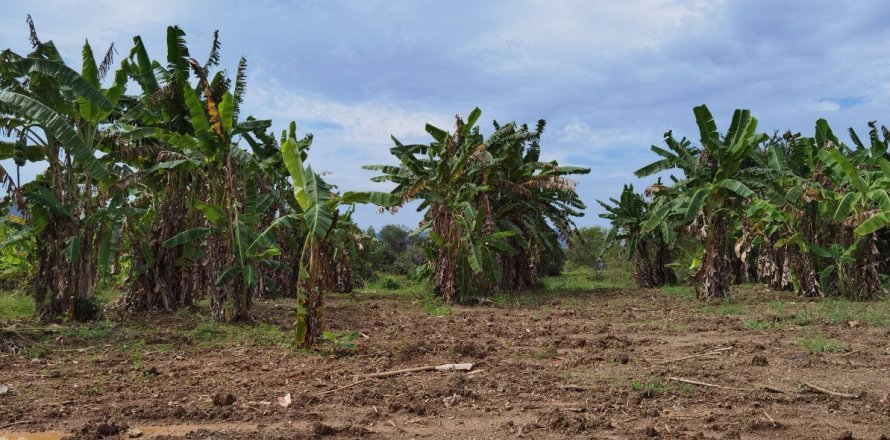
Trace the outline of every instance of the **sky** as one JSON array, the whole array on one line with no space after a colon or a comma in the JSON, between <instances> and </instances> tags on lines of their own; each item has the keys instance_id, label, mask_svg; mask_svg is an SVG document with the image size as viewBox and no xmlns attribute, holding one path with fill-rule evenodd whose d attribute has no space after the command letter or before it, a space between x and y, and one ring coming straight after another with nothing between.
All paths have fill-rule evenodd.
<instances>
[{"instance_id":1,"label":"sky","mask_svg":"<svg viewBox=\"0 0 890 440\"><path fill-rule=\"evenodd\" d=\"M456 114L467 115L476 105L482 109L482 127L490 127L492 120L533 124L542 117L548 122L542 143L542 158L591 168L591 174L577 178L579 192L588 207L578 225L605 225L597 200L617 196L625 182L641 190L649 181L635 178L632 172L655 159L649 145L660 145L665 130L698 142L692 107L707 103L722 130L726 130L734 108L750 108L764 132L791 130L812 136L816 119L825 117L838 135L851 126L864 133L870 120L880 120L890 109L890 51L884 52L890 37L890 3L879 1L679 1L657 0L592 1L403 1L399 0L307 1L74 0L1 1L0 46L24 53L29 49L26 14L32 14L41 40L53 40L71 65L79 66L80 47L87 38L98 54L112 42L125 57L135 35L141 35L152 58L164 60L166 27L174 24L184 28L192 55L205 60L215 29L220 31L223 67L233 73L241 56L248 58L248 87L242 114L273 119L279 130L295 119L299 132L315 134L310 159L313 169L332 173L325 178L343 190L390 189L368 181L375 173L362 170L361 165L396 163L389 153L391 135L408 142L428 141L425 123L451 129ZM410 206L393 215L363 206L354 217L362 227L396 223L415 227L421 216ZM24 181L41 170L30 165L22 174Z\"/></svg>"}]
</instances>

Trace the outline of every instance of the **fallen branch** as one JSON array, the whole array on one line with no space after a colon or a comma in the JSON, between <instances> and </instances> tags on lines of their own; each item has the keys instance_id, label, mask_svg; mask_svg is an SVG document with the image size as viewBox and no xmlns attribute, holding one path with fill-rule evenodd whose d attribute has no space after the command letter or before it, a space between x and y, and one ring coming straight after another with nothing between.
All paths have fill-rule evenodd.
<instances>
[{"instance_id":1,"label":"fallen branch","mask_svg":"<svg viewBox=\"0 0 890 440\"><path fill-rule=\"evenodd\" d=\"M21 420L14 422L8 423L4 425L0 425L0 430L21 424L29 423L32 421L28 420Z\"/></svg>"},{"instance_id":2,"label":"fallen branch","mask_svg":"<svg viewBox=\"0 0 890 440\"><path fill-rule=\"evenodd\" d=\"M313 397L318 397L340 391L375 379L416 372L431 371L469 371L473 365L472 363L466 363L462 364L448 364L424 366L368 374L360 376L362 379L347 385L335 388L315 394Z\"/></svg>"},{"instance_id":3,"label":"fallen branch","mask_svg":"<svg viewBox=\"0 0 890 440\"><path fill-rule=\"evenodd\" d=\"M62 349L56 349L53 351L64 352L84 352L92 349L99 348L105 348L110 347L113 345L111 344L107 344L103 345L97 345L80 348Z\"/></svg>"},{"instance_id":4,"label":"fallen branch","mask_svg":"<svg viewBox=\"0 0 890 440\"><path fill-rule=\"evenodd\" d=\"M765 385L761 387L762 389L768 392L775 393L787 393L786 391L779 388L774 387L766 385Z\"/></svg>"},{"instance_id":5,"label":"fallen branch","mask_svg":"<svg viewBox=\"0 0 890 440\"><path fill-rule=\"evenodd\" d=\"M862 350L858 349L856 350L855 350L838 354L834 356L831 357L835 358L845 357L847 356L861 352L861 351Z\"/></svg>"},{"instance_id":6,"label":"fallen branch","mask_svg":"<svg viewBox=\"0 0 890 440\"><path fill-rule=\"evenodd\" d=\"M763 413L773 426L773 427L777 427L780 425L765 411L763 411Z\"/></svg>"},{"instance_id":7,"label":"fallen branch","mask_svg":"<svg viewBox=\"0 0 890 440\"><path fill-rule=\"evenodd\" d=\"M730 345L729 347L725 347L714 349L704 353L690 355L678 358L655 363L657 365L662 365L694 358L707 356L720 354L727 351L728 351L734 348Z\"/></svg>"},{"instance_id":8,"label":"fallen branch","mask_svg":"<svg viewBox=\"0 0 890 440\"><path fill-rule=\"evenodd\" d=\"M357 376L363 378L377 378L388 377L396 375L416 372L431 371L435 370L438 371L468 371L472 369L473 365L472 363L465 363L461 364L452 364L432 365L417 367L374 373Z\"/></svg>"},{"instance_id":9,"label":"fallen branch","mask_svg":"<svg viewBox=\"0 0 890 440\"><path fill-rule=\"evenodd\" d=\"M701 386L715 388L731 390L740 391L749 391L741 388L730 387L721 385L707 383L693 380L675 377L668 377L669 380L683 383Z\"/></svg>"},{"instance_id":10,"label":"fallen branch","mask_svg":"<svg viewBox=\"0 0 890 440\"><path fill-rule=\"evenodd\" d=\"M319 397L325 395L330 394L364 383L369 382L375 378L367 378L350 384L329 390L315 394L313 397Z\"/></svg>"},{"instance_id":11,"label":"fallen branch","mask_svg":"<svg viewBox=\"0 0 890 440\"><path fill-rule=\"evenodd\" d=\"M849 394L833 391L823 388L817 386L806 382L801 382L805 387L810 389L813 391L820 393L834 396L839 397L847 398L851 398L855 399L860 397L860 395L855 395Z\"/></svg>"}]
</instances>

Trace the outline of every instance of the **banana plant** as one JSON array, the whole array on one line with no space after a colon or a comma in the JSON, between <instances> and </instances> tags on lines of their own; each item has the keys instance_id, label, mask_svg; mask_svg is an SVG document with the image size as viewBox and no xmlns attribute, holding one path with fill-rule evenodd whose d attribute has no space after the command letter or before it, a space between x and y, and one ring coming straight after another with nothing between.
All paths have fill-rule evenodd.
<instances>
[{"instance_id":1,"label":"banana plant","mask_svg":"<svg viewBox=\"0 0 890 440\"><path fill-rule=\"evenodd\" d=\"M497 282L501 274L498 258L499 254L514 254L518 251L509 243L508 238L515 236L519 231L511 229L499 230L492 209L492 173L505 159L492 153L489 149L505 143L512 138L528 138L528 133L519 132L511 125L499 128L485 141L476 124L482 112L476 107L465 120L458 116L452 133L427 123L426 130L434 139L428 144L406 145L393 138L395 146L389 150L400 161L398 165L370 165L365 168L383 173L371 179L376 182L389 181L397 184L393 191L405 203L418 199L422 200L417 210L425 214L419 230L429 235L426 249L433 269L433 283L438 294L447 302L453 302L475 290L482 290Z\"/></svg>"},{"instance_id":2,"label":"banana plant","mask_svg":"<svg viewBox=\"0 0 890 440\"><path fill-rule=\"evenodd\" d=\"M677 277L668 265L671 261L671 253L670 244L674 235L669 223L664 221L663 227L646 233L643 232L643 224L647 221L651 204L639 194L635 193L632 185L625 185L619 199L610 198L611 204L601 201L596 201L607 211L599 217L609 220L611 224L601 255L616 244L623 242L628 260L633 260L635 265L634 278L640 288L651 288L675 282Z\"/></svg>"},{"instance_id":3,"label":"banana plant","mask_svg":"<svg viewBox=\"0 0 890 440\"><path fill-rule=\"evenodd\" d=\"M824 202L832 212L831 221L839 226L838 248L831 252L823 252L837 259L836 271L839 292L844 295L855 299L872 298L883 291L878 265L878 232L890 225L890 196L887 189L890 185L890 162L886 157L888 140L880 141L873 125L871 134L872 146L866 150L852 130L851 135L858 148L851 151L831 134L826 122L822 121L828 135L818 156L835 185L823 192ZM844 258L850 252L854 258Z\"/></svg>"},{"instance_id":4,"label":"banana plant","mask_svg":"<svg viewBox=\"0 0 890 440\"><path fill-rule=\"evenodd\" d=\"M323 303L325 290L330 286L322 279L327 269L332 263L324 254L332 234L344 217L339 208L368 203L383 207L392 207L400 202L399 196L382 192L346 192L337 195L332 189L306 162L309 149L311 145L311 136L298 141L296 137L296 124L292 122L287 133L282 135L281 152L284 163L292 179L293 195L300 212L292 217L306 225L298 271L296 323L295 328L295 344L305 347L313 346L322 333Z\"/></svg>"},{"instance_id":5,"label":"banana plant","mask_svg":"<svg viewBox=\"0 0 890 440\"><path fill-rule=\"evenodd\" d=\"M480 174L483 184L492 188L479 199L478 205L485 210L489 228L488 233L495 231L513 231L515 235L504 240L517 252L498 251L496 257L500 264L500 281L493 286L501 291L515 291L536 287L538 283L538 269L542 257L549 253L563 253L562 243L568 242L576 232L575 218L583 216L586 207L577 192L577 182L570 177L589 173L589 168L570 166L562 166L556 161L541 161L541 138L546 122L540 119L533 131L526 124L518 125L512 122L502 126L495 121L495 132L485 140L484 148L494 159L489 163L481 162L473 166L482 167Z\"/></svg>"},{"instance_id":6,"label":"banana plant","mask_svg":"<svg viewBox=\"0 0 890 440\"><path fill-rule=\"evenodd\" d=\"M814 178L822 166L818 159L818 150L823 147L817 143L817 139L824 143L824 136L831 133L824 120L818 120L816 127L818 138L803 137L799 134L786 133L782 136L772 138L763 152L759 169L755 170L752 182L758 195L745 211L748 228L736 247L746 240L759 249L758 266L759 275L774 289L780 290L790 286L801 296L813 298L824 296L824 284L816 274L825 273L820 267L819 256L813 251L822 235L825 188Z\"/></svg>"},{"instance_id":7,"label":"banana plant","mask_svg":"<svg viewBox=\"0 0 890 440\"><path fill-rule=\"evenodd\" d=\"M242 220L237 212L228 216L229 194L237 210L246 207L246 183L254 183L258 192L271 193L280 199L278 188L270 192L267 182L282 180L260 161L267 159L243 150L234 140L246 140L253 149L269 149L264 143L274 144L274 137L265 134L272 121L249 118L239 121L239 108L246 88L246 62L242 57L233 83L222 70L213 72L220 59L219 35L215 32L206 63L201 64L191 57L183 29L171 25L167 30L166 62L151 60L141 38L137 36L130 54L130 76L140 85L141 95L130 97L127 112L118 119L119 135L128 144L112 154L134 169L126 178L128 183L139 185L141 192L134 202L145 206L146 217L128 222L130 227L133 261L125 305L132 311L155 309L173 310L191 305L200 296L210 295L213 315L216 319L246 319L250 299L239 293L234 305L229 295L231 291L218 281L228 280L243 291L242 279L252 280L252 271L232 277L234 261L244 262L243 247L235 233ZM226 211L226 227L222 231L205 214L210 208L200 209L201 202ZM268 268L260 274L258 284L249 283L247 289L259 294L276 284L268 282ZM190 232L193 239L177 246L165 246L174 236L195 229L204 233ZM280 208L275 204L262 215L260 229L276 216Z\"/></svg>"},{"instance_id":8,"label":"banana plant","mask_svg":"<svg viewBox=\"0 0 890 440\"><path fill-rule=\"evenodd\" d=\"M67 313L72 319L89 319L96 313L90 298L98 276L113 257L106 252L115 249L121 225L115 216L127 205L126 195L111 184L116 172L115 163L97 157L97 153L112 150L117 140L104 129L111 119L121 112L119 104L126 87L128 63L125 59L109 87L103 88L100 83L112 64L113 48L108 51L101 64L97 63L88 42L83 46L81 73L76 72L65 64L52 42L41 42L36 37L31 39L35 50L24 57L7 50L0 54L0 121L4 130L18 139L14 147L18 166L28 160L47 160L47 170L35 180L8 193L14 196L23 195L30 226L37 239L37 271L31 286L42 316L49 318Z\"/></svg>"},{"instance_id":9,"label":"banana plant","mask_svg":"<svg viewBox=\"0 0 890 440\"><path fill-rule=\"evenodd\" d=\"M281 251L265 235L255 233L259 218L272 207L272 197L267 194L259 195L255 184L261 172L255 159L233 142L234 136L247 129L234 120L234 96L226 90L220 98L216 98L202 67L193 59L186 60L199 79L202 97L187 83L183 85L181 93L188 108L192 134L173 133L157 128L137 132L175 146L180 153L170 160L156 165L156 169L173 169L185 166L195 171L198 177L195 185L205 191L206 200L193 200L193 207L203 215L206 225L181 231L163 244L167 247L193 246L203 240L205 251L201 256L209 255L216 278L211 300L214 316L223 321L239 321L248 319L253 287L261 280L261 272L256 269L260 265L277 267L273 259Z\"/></svg>"},{"instance_id":10,"label":"banana plant","mask_svg":"<svg viewBox=\"0 0 890 440\"><path fill-rule=\"evenodd\" d=\"M676 183L677 195L671 202L654 211L649 221L644 225L643 232L648 233L660 226L671 213L681 214L682 224L689 226L695 236L702 240L705 247L701 265L694 276L699 299L709 299L730 297L733 288L731 278L734 272L732 265L733 248L730 241L734 212L755 193L741 180L740 170L757 146L768 139L765 134L757 133L757 121L748 110L736 110L726 135L719 134L712 115L705 105L693 108L701 138L701 150L695 154L668 135L666 139L673 152L653 146L652 150L664 158L637 171L637 176L642 177L673 168L684 170L685 177Z\"/></svg>"}]
</instances>

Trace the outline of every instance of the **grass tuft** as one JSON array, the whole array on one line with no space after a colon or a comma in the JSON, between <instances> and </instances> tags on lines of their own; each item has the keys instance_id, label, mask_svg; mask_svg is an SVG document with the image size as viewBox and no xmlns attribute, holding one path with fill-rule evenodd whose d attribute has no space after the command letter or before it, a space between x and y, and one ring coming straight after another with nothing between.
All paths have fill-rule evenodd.
<instances>
[{"instance_id":1,"label":"grass tuft","mask_svg":"<svg viewBox=\"0 0 890 440\"><path fill-rule=\"evenodd\" d=\"M448 316L452 314L452 309L438 296L430 292L423 292L416 295L418 304L422 307L425 312L433 316Z\"/></svg>"},{"instance_id":2,"label":"grass tuft","mask_svg":"<svg viewBox=\"0 0 890 440\"><path fill-rule=\"evenodd\" d=\"M20 292L13 291L11 292L4 292L0 293L0 319L15 319L32 317L36 315L36 306L32 297Z\"/></svg>"},{"instance_id":3,"label":"grass tuft","mask_svg":"<svg viewBox=\"0 0 890 440\"><path fill-rule=\"evenodd\" d=\"M193 330L188 332L189 336L197 341L197 346L206 347L242 343L249 343L260 346L278 345L285 346L291 343L291 335L278 327L267 323L260 323L255 326L249 326L220 323L213 321L200 322Z\"/></svg>"},{"instance_id":4,"label":"grass tuft","mask_svg":"<svg viewBox=\"0 0 890 440\"><path fill-rule=\"evenodd\" d=\"M845 350L843 343L834 339L828 339L820 336L813 338L804 338L797 341L797 345L804 349L814 353L837 352L841 352Z\"/></svg>"},{"instance_id":5,"label":"grass tuft","mask_svg":"<svg viewBox=\"0 0 890 440\"><path fill-rule=\"evenodd\" d=\"M696 294L694 288L690 286L674 285L661 286L662 291L671 295L677 296L681 298L689 301L693 301L697 299Z\"/></svg>"},{"instance_id":6,"label":"grass tuft","mask_svg":"<svg viewBox=\"0 0 890 440\"><path fill-rule=\"evenodd\" d=\"M649 377L645 379L631 379L629 385L632 390L638 392L647 397L651 397L660 394L681 394L686 395L691 394L694 390L692 386L688 384L668 382L660 378L654 377Z\"/></svg>"}]
</instances>

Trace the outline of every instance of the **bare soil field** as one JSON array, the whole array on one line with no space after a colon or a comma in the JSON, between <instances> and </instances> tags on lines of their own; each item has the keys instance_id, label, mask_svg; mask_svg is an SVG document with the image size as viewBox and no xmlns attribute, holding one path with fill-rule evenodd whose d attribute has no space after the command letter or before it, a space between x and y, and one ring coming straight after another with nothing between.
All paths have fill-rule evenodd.
<instances>
[{"instance_id":1,"label":"bare soil field","mask_svg":"<svg viewBox=\"0 0 890 440\"><path fill-rule=\"evenodd\" d=\"M446 438L469 439L509 438L852 439L890 439L890 330L864 304L859 312L835 309L820 303L802 303L790 295L746 285L732 303L707 305L691 299L687 290L605 290L504 298L491 303L431 311L418 300L395 294L332 295L327 305L326 325L333 331L318 351L298 351L287 345L294 314L293 300L263 300L255 307L261 326L210 325L202 311L146 316L120 324L31 328L34 322L8 322L0 340L0 383L9 389L0 395L0 438L60 439L135 438L252 439L333 438ZM426 371L358 381L356 377L368 373L457 362L473 363L472 371Z\"/></svg>"}]
</instances>

